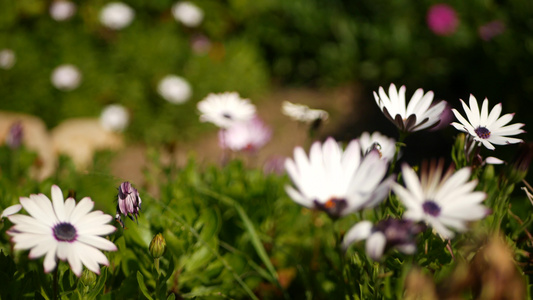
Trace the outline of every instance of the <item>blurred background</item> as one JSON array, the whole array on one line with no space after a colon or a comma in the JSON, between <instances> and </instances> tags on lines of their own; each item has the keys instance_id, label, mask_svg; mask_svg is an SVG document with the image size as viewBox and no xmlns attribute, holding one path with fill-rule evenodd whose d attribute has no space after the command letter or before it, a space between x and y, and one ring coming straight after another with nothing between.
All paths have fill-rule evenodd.
<instances>
[{"instance_id":1,"label":"blurred background","mask_svg":"<svg viewBox=\"0 0 533 300\"><path fill-rule=\"evenodd\" d=\"M0 110L32 115L42 120L46 130L52 130L67 120L75 118L98 118L106 106L120 103L129 113L129 124L121 134L128 145L163 145L169 149L192 143L202 151L217 152L216 129L212 125L199 122L195 104L209 93L236 91L257 105L259 114L275 129L270 148L275 149L288 142L287 150L303 140L290 137L296 132L307 133L281 114L279 104L284 100L302 103L330 111L330 121L320 133L322 138L329 135L345 140L357 137L361 132L378 130L397 138L396 128L384 118L374 102L372 92L391 83L406 85L408 99L417 88L434 91L436 100L444 99L459 109L459 99L467 99L471 92L480 101L487 96L492 106L502 101L504 113L517 112L514 121L526 123L533 115L530 105L533 98L533 2L528 0L415 1L349 0L213 0L183 1L165 0L114 2L96 0L80 1L0 0ZM411 155L448 155L455 129L449 128L441 132L416 134L421 147L412 147ZM126 165L142 154L130 153L121 164ZM208 134L213 143L200 141ZM527 133L520 136L527 141Z\"/></svg>"}]
</instances>

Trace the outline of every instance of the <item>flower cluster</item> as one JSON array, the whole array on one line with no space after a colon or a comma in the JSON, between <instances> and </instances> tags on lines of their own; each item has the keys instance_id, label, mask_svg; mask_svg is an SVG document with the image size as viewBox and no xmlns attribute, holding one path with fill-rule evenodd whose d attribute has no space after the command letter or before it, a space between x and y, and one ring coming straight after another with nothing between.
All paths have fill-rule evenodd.
<instances>
[{"instance_id":1,"label":"flower cluster","mask_svg":"<svg viewBox=\"0 0 533 300\"><path fill-rule=\"evenodd\" d=\"M324 211L332 218L337 218L381 204L382 210L397 199L405 206L405 210L387 208L392 215L374 224L367 220L362 220L345 234L343 244L345 249L355 242L366 239L366 252L372 259L379 259L387 249L395 248L407 254L413 254L416 250L416 236L428 226L441 238L447 240L452 239L456 232L465 232L471 222L485 218L492 211L482 203L487 197L487 192L477 191L478 181L473 175L471 166L456 168L454 163L444 172L444 159L421 162L420 175L406 163L402 164L401 175L404 185L394 181L393 169L401 153L401 147L406 134L426 129L434 128L442 122L447 123L450 115L448 102L444 101L433 103L433 92L424 93L422 89L418 89L407 104L405 98L405 85L398 90L391 83L388 95L382 87L374 93L375 101L386 117L398 127L400 134L399 142L378 132L371 133L365 132L357 139L350 142L343 151L341 144L329 137L323 144L316 142L312 145L308 157L300 146L294 150L294 158L286 159L285 168L294 185L285 187L287 194L297 203L308 208ZM467 140L471 142L465 147L463 156L478 155L481 145L494 151L494 145L514 144L523 141L517 138L509 137L523 132L521 123L508 125L514 114L500 116L502 109L501 104L496 105L489 113L488 100L484 100L480 110L475 98L471 95L469 107L461 100L467 120L455 109L451 110L460 123L452 122L452 126L468 135ZM297 110L290 105L284 104L286 111ZM494 158L486 158L487 162L502 161Z\"/></svg>"}]
</instances>

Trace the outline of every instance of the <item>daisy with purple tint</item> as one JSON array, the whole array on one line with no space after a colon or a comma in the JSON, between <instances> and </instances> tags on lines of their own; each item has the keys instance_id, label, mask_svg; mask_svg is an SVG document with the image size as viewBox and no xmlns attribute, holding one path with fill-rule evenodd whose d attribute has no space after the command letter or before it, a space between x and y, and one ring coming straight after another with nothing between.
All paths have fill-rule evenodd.
<instances>
[{"instance_id":1,"label":"daisy with purple tint","mask_svg":"<svg viewBox=\"0 0 533 300\"><path fill-rule=\"evenodd\" d=\"M462 100L460 100L468 120L463 117L456 109L452 109L453 113L460 123L454 122L450 125L461 131L468 133L473 140L491 150L495 149L493 144L498 145L513 144L522 142L522 139L507 137L515 135L525 132L521 128L525 124L518 123L507 125L512 119L515 114L506 114L500 117L502 110L502 103L497 104L489 113L488 106L488 98L484 100L480 111L476 98L472 95L470 95L469 101L470 107Z\"/></svg>"},{"instance_id":2,"label":"daisy with purple tint","mask_svg":"<svg viewBox=\"0 0 533 300\"><path fill-rule=\"evenodd\" d=\"M311 146L309 158L301 147L294 148L294 159L288 158L285 163L285 167L295 186L286 186L286 193L297 203L306 207L325 211L330 217L337 218L356 211L379 204L388 194L393 177L385 178L388 167L388 161L380 159L378 151L372 151L363 157L358 141L354 140L350 142L344 151L338 143L332 138L328 138L323 144L316 142Z\"/></svg>"},{"instance_id":3,"label":"daisy with purple tint","mask_svg":"<svg viewBox=\"0 0 533 300\"><path fill-rule=\"evenodd\" d=\"M443 159L438 162L433 161L428 165L425 161L421 167L420 179L411 167L406 164L402 165L402 176L406 186L404 187L396 183L392 187L397 196L407 209L403 215L404 219L415 221L423 221L430 226L444 239L450 239L455 235L449 228L465 232L467 222L478 220L488 215L489 210L480 203L486 198L486 194L479 191L474 191L477 185L477 180L469 181L471 173L470 168L463 168L456 171L451 166L443 175Z\"/></svg>"},{"instance_id":4,"label":"daisy with purple tint","mask_svg":"<svg viewBox=\"0 0 533 300\"><path fill-rule=\"evenodd\" d=\"M423 89L417 89L411 98L407 107L405 97L406 87L402 86L398 91L395 85L391 83L388 96L382 86L380 87L378 93L374 92L374 97L377 104L388 119L392 122L403 132L413 132L431 128L437 126L441 120L441 115L444 111L446 107L446 101L441 101L432 105L434 95L432 90L424 94Z\"/></svg>"},{"instance_id":5,"label":"daisy with purple tint","mask_svg":"<svg viewBox=\"0 0 533 300\"><path fill-rule=\"evenodd\" d=\"M270 140L272 132L270 128L268 127L256 116L252 120L245 122L239 122L226 129L221 129L219 132L219 138L220 146L224 149L229 149L233 151L248 151L253 152L258 150L261 148Z\"/></svg>"},{"instance_id":6,"label":"daisy with purple tint","mask_svg":"<svg viewBox=\"0 0 533 300\"><path fill-rule=\"evenodd\" d=\"M362 221L353 226L345 235L343 241L343 248L346 249L352 244L358 241L366 240L366 252L368 256L375 260L379 260L387 249L395 248L406 254L413 254L416 250L416 245L415 236L426 228L423 224L415 223L409 220L404 220L389 218L379 222L375 225L368 221Z\"/></svg>"},{"instance_id":7,"label":"daisy with purple tint","mask_svg":"<svg viewBox=\"0 0 533 300\"><path fill-rule=\"evenodd\" d=\"M120 223L123 228L125 227L123 222L120 216L121 214L128 217L133 221L134 219L136 222L141 209L141 205L142 201L138 192L131 184L131 183L127 181L122 183L119 187L118 196L118 200L115 219Z\"/></svg>"},{"instance_id":8,"label":"daisy with purple tint","mask_svg":"<svg viewBox=\"0 0 533 300\"><path fill-rule=\"evenodd\" d=\"M54 184L51 189L52 201L43 194L33 194L28 197L20 197L20 204L31 216L19 214L8 216L9 220L14 224L7 232L11 237L16 250L30 250L29 257L33 259L44 256L44 271L48 273L56 268L58 258L69 263L71 269L76 276L80 276L84 265L93 272L99 274L101 265L109 265L108 259L100 250L116 251L117 247L110 241L101 236L112 234L116 229L113 225L106 224L112 220L112 216L105 214L101 211L91 211L95 204L90 198L86 197L76 203L73 198L64 199L61 189Z\"/></svg>"},{"instance_id":9,"label":"daisy with purple tint","mask_svg":"<svg viewBox=\"0 0 533 300\"><path fill-rule=\"evenodd\" d=\"M249 99L242 99L237 92L227 92L219 94L210 94L196 105L201 114L200 121L205 122L210 122L221 128L227 128L233 125L237 122L245 122L250 120L255 116L256 110L255 106L251 104Z\"/></svg>"}]
</instances>

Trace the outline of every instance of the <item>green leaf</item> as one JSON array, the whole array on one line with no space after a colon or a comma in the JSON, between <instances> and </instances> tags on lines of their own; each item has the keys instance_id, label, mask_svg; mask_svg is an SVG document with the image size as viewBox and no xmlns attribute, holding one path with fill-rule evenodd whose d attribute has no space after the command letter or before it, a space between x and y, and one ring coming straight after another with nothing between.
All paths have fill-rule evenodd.
<instances>
[{"instance_id":1,"label":"green leaf","mask_svg":"<svg viewBox=\"0 0 533 300\"><path fill-rule=\"evenodd\" d=\"M154 300L153 299L150 295L144 282L144 278L140 271L137 271L137 281L139 285L139 287L141 291L146 298L150 300Z\"/></svg>"},{"instance_id":2,"label":"green leaf","mask_svg":"<svg viewBox=\"0 0 533 300\"><path fill-rule=\"evenodd\" d=\"M94 287L87 295L89 298L90 299L96 299L98 295L102 292L103 288L104 288L107 277L107 268L103 268L103 270L100 276L98 276L98 280L95 286Z\"/></svg>"}]
</instances>

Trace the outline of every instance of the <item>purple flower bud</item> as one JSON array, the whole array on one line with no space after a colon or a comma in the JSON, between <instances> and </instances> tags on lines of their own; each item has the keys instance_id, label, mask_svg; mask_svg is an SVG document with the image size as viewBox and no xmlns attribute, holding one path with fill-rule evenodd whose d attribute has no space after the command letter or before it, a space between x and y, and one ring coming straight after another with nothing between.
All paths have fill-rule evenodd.
<instances>
[{"instance_id":1,"label":"purple flower bud","mask_svg":"<svg viewBox=\"0 0 533 300\"><path fill-rule=\"evenodd\" d=\"M121 219L120 215L128 216L132 220L137 221L138 216L141 209L141 199L137 190L129 183L131 182L126 181L121 184L119 188L118 197L118 202L117 206L116 219L122 226L124 229L124 224Z\"/></svg>"},{"instance_id":2,"label":"purple flower bud","mask_svg":"<svg viewBox=\"0 0 533 300\"><path fill-rule=\"evenodd\" d=\"M11 125L10 129L6 138L6 144L12 149L14 149L19 148L22 142L23 136L23 127L21 122L17 121Z\"/></svg>"}]
</instances>

